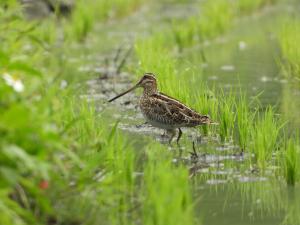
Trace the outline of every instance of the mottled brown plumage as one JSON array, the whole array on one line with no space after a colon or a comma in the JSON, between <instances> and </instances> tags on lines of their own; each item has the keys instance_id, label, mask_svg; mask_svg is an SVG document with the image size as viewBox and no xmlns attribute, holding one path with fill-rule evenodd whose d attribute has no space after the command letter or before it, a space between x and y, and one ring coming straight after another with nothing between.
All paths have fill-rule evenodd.
<instances>
[{"instance_id":1,"label":"mottled brown plumage","mask_svg":"<svg viewBox=\"0 0 300 225\"><path fill-rule=\"evenodd\" d=\"M183 127L194 127L200 125L209 124L213 124L208 115L201 115L194 110L185 105L179 101L158 91L157 86L157 82L154 74L150 73L146 73L135 86L123 93L109 100L109 102L114 100L139 87L143 87L144 90L139 102L139 105L143 115L148 123L149 123L153 126L161 128L167 130L171 135L169 142L171 142L176 133L176 128L178 128L179 132L177 140L177 144L180 139L182 132L180 128Z\"/></svg>"}]
</instances>

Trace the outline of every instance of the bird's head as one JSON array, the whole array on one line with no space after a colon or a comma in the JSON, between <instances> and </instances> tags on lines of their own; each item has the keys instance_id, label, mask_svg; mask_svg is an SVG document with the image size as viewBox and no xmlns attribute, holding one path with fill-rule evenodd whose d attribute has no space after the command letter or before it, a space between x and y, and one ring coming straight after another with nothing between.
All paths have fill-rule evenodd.
<instances>
[{"instance_id":1,"label":"bird's head","mask_svg":"<svg viewBox=\"0 0 300 225\"><path fill-rule=\"evenodd\" d=\"M137 87L150 88L156 88L157 84L156 78L154 74L150 73L145 73L138 83L136 85Z\"/></svg>"},{"instance_id":2,"label":"bird's head","mask_svg":"<svg viewBox=\"0 0 300 225\"><path fill-rule=\"evenodd\" d=\"M138 83L131 88L124 92L109 100L109 102L111 102L120 97L136 89L137 88L141 87L150 92L152 91L156 92L157 90L157 81L155 75L152 73L145 73L141 79L140 79Z\"/></svg>"}]
</instances>

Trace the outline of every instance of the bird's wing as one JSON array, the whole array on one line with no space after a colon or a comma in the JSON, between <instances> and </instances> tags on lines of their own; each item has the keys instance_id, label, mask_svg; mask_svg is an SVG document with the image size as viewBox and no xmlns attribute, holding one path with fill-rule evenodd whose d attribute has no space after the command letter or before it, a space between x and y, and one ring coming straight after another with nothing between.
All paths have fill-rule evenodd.
<instances>
[{"instance_id":1,"label":"bird's wing","mask_svg":"<svg viewBox=\"0 0 300 225\"><path fill-rule=\"evenodd\" d=\"M153 100L151 101L152 103L150 107L152 108L152 113L158 115L170 123L173 123L185 125L198 125L204 122L203 118L208 116L203 116L199 114L195 111L191 109L177 100L161 93L157 94L155 94L151 96Z\"/></svg>"}]
</instances>

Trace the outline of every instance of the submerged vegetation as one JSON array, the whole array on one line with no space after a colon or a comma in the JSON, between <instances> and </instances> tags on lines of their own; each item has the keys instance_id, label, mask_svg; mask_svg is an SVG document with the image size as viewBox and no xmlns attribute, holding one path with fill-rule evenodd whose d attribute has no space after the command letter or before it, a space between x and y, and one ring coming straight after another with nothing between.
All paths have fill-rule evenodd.
<instances>
[{"instance_id":1,"label":"submerged vegetation","mask_svg":"<svg viewBox=\"0 0 300 225\"><path fill-rule=\"evenodd\" d=\"M148 36L137 34L134 44L134 57L126 69L138 77L145 72L155 72L162 91L181 100L202 114L208 114L218 125L200 127L195 133L201 134L201 139L188 133L184 148L164 145L148 138L132 138L130 133L119 130L120 122L114 119L109 108L103 100L96 101L85 94L89 91L84 82L100 75L100 79L120 79L122 73L112 74L99 70L84 72L86 67L98 62L105 64L107 52L101 52L104 44L115 50L114 42L102 43L113 38L101 30L99 43L94 40L99 38L95 26L105 29L109 20L119 21L144 6L154 4L143 0L77 1L70 16L65 18L53 15L40 21L26 19L23 6L17 1L12 0L0 2L0 163L0 224L174 224L202 224L202 219L197 213L197 205L202 197L197 196L197 189L204 190L207 184L223 184L229 182L238 187L244 199L253 201L262 200L262 207L278 200L270 197L278 193L278 189L266 194L260 183L241 185L237 181L260 181L265 175L280 183L280 187L285 188L285 183L295 190L299 185L299 167L300 151L299 134L287 125L292 121L285 121L278 113L276 106L262 105L257 96L251 102L241 89L237 95L234 89L227 90L204 83L203 66L190 65L183 52L189 47L200 45L230 31L242 15L253 13L268 4L276 4L277 1L250 0L228 1L224 0L197 2L198 11L186 19L162 24L164 31L154 28ZM299 76L298 20L294 19L278 32L278 40L287 73ZM286 213L283 223L300 224L299 217L294 217L300 205L295 202L289 207L281 207ZM205 66L205 48L200 46L198 63ZM239 157L240 161L237 166L230 159ZM206 158L212 161L212 167L207 166ZM228 157L225 149L233 146ZM203 182L197 187L197 178ZM94 53L101 54L93 58ZM107 98L106 91L101 92Z\"/></svg>"}]
</instances>

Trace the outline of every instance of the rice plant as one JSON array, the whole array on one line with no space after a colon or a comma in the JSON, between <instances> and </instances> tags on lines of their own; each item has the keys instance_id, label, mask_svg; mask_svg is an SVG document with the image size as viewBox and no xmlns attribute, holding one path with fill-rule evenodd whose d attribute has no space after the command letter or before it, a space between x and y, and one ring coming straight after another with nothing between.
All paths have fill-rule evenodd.
<instances>
[{"instance_id":1,"label":"rice plant","mask_svg":"<svg viewBox=\"0 0 300 225\"><path fill-rule=\"evenodd\" d=\"M239 145L242 150L246 150L249 146L251 138L251 132L254 120L256 113L256 111L250 109L249 103L247 102L246 97L245 95L241 95L241 96L236 104L236 108L237 118L236 117L237 125L237 129L238 141Z\"/></svg>"},{"instance_id":2,"label":"rice plant","mask_svg":"<svg viewBox=\"0 0 300 225\"><path fill-rule=\"evenodd\" d=\"M255 123L251 132L251 136L252 142L251 149L254 154L259 166L263 168L265 167L267 163L272 157L277 148L279 133L284 124L276 117L273 107L269 106L262 115L258 113L258 119Z\"/></svg>"},{"instance_id":3,"label":"rice plant","mask_svg":"<svg viewBox=\"0 0 300 225\"><path fill-rule=\"evenodd\" d=\"M226 96L222 91L221 96L219 102L219 115L218 119L219 125L219 129L221 141L223 142L231 140L233 133L236 116L235 111L235 97L233 93L232 92L228 95Z\"/></svg>"},{"instance_id":4,"label":"rice plant","mask_svg":"<svg viewBox=\"0 0 300 225\"><path fill-rule=\"evenodd\" d=\"M214 90L214 89L210 90L203 82L198 82L197 88L197 92L195 94L195 106L197 110L198 111L202 114L205 115L209 115L212 120L217 123L219 123L218 118L218 106L219 102ZM204 134L208 136L209 130L213 131L213 133L216 133L217 126L207 126L205 125L200 127L202 129ZM193 82L196 83L196 82L197 81Z\"/></svg>"}]
</instances>

